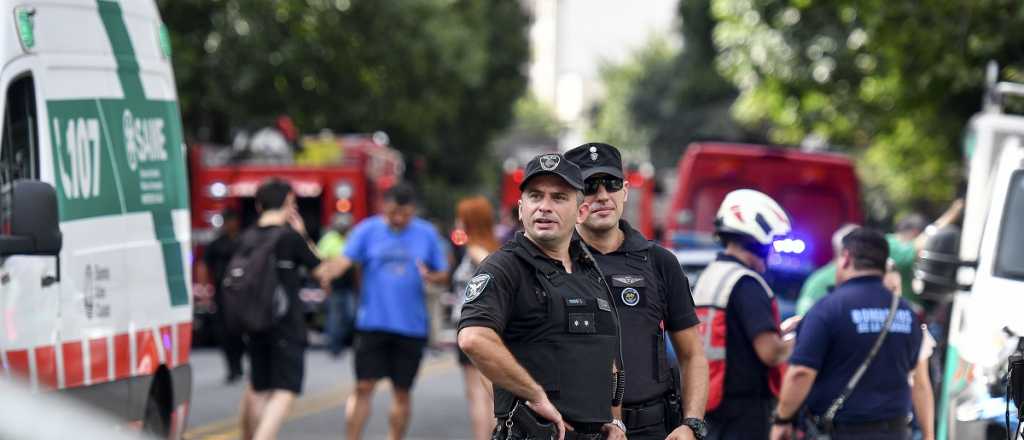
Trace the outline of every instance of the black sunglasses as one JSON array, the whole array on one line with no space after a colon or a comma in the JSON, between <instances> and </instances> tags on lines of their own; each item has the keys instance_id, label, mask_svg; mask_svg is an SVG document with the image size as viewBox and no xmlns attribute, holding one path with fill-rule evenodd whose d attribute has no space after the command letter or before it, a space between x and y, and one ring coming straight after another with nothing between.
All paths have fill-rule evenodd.
<instances>
[{"instance_id":1,"label":"black sunglasses","mask_svg":"<svg viewBox=\"0 0 1024 440\"><path fill-rule=\"evenodd\" d=\"M602 177L594 177L586 180L584 187L584 195L592 195L599 192L600 186L603 185L608 193L613 193L619 191L623 188L624 184L623 179L609 176Z\"/></svg>"}]
</instances>

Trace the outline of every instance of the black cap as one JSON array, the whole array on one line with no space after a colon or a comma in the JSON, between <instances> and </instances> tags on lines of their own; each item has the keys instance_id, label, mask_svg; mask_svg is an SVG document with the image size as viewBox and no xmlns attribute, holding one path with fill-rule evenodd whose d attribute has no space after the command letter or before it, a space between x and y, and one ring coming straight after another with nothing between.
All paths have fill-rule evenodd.
<instances>
[{"instance_id":1,"label":"black cap","mask_svg":"<svg viewBox=\"0 0 1024 440\"><path fill-rule=\"evenodd\" d=\"M583 190L583 178L579 167L565 158L560 154L550 153L536 156L528 162L525 168L524 178L520 186L521 191L525 188L528 181L533 177L544 174L551 174L559 176L569 185L578 190Z\"/></svg>"},{"instance_id":2,"label":"black cap","mask_svg":"<svg viewBox=\"0 0 1024 440\"><path fill-rule=\"evenodd\" d=\"M586 143L570 150L565 153L565 157L570 161L580 167L584 180L594 175L604 173L621 179L625 179L621 157L621 155L617 148L605 143Z\"/></svg>"}]
</instances>

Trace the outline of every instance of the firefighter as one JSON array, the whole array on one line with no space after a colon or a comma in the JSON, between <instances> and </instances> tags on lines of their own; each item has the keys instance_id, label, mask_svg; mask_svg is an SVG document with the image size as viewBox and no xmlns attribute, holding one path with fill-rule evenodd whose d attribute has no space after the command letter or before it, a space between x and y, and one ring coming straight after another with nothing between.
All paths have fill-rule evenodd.
<instances>
[{"instance_id":1,"label":"firefighter","mask_svg":"<svg viewBox=\"0 0 1024 440\"><path fill-rule=\"evenodd\" d=\"M610 294L592 257L574 236L574 226L588 214L582 196L583 180L578 167L556 153L536 156L527 164L524 179L520 187L519 216L524 224L524 230L486 259L467 285L458 334L458 345L494 386L494 409L498 420L495 438L530 439L534 438L621 439L626 435L616 407L621 403L621 364L618 315ZM541 435L545 428L539 422L553 423L557 431Z\"/></svg>"},{"instance_id":2,"label":"firefighter","mask_svg":"<svg viewBox=\"0 0 1024 440\"><path fill-rule=\"evenodd\" d=\"M790 232L790 221L783 209L772 198L755 190L741 189L727 194L718 211L715 220L716 236L725 249L702 273L694 289L694 299L700 319L705 352L709 361L708 439L768 439L771 415L781 379L781 366L792 350L792 341L784 342L779 327L778 307L772 291L764 278L769 251L775 238Z\"/></svg>"},{"instance_id":3,"label":"firefighter","mask_svg":"<svg viewBox=\"0 0 1024 440\"><path fill-rule=\"evenodd\" d=\"M707 400L708 366L697 330L698 322L688 282L675 256L668 250L649 241L622 218L624 204L628 201L629 191L618 149L605 143L588 143L567 151L565 157L580 166L585 181L584 196L592 212L576 229L592 252L611 289L621 315L625 357L630 360L622 418L632 439L702 439L705 434L704 409ZM665 332L669 335L683 371L682 397L676 385L680 378L666 357Z\"/></svg>"}]
</instances>

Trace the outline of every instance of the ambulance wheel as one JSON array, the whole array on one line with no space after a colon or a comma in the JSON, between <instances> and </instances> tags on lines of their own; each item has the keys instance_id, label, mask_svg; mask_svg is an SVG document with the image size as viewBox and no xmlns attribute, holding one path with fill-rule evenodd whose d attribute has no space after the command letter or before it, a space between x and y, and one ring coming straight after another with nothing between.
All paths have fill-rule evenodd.
<instances>
[{"instance_id":1,"label":"ambulance wheel","mask_svg":"<svg viewBox=\"0 0 1024 440\"><path fill-rule=\"evenodd\" d=\"M163 382L162 377L158 375L155 379L146 402L142 429L144 433L155 438L168 438L170 430L170 414L169 395Z\"/></svg>"}]
</instances>

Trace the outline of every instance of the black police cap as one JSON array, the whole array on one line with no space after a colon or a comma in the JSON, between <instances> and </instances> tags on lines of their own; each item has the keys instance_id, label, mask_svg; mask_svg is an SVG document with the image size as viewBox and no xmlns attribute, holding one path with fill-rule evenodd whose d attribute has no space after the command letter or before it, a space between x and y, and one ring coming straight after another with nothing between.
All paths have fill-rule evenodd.
<instances>
[{"instance_id":1,"label":"black police cap","mask_svg":"<svg viewBox=\"0 0 1024 440\"><path fill-rule=\"evenodd\" d=\"M536 156L526 164L524 178L520 186L521 191L525 188L529 180L536 176L544 174L551 174L559 176L570 186L578 190L582 190L584 185L582 175L579 167L559 154L551 153Z\"/></svg>"},{"instance_id":2,"label":"black police cap","mask_svg":"<svg viewBox=\"0 0 1024 440\"><path fill-rule=\"evenodd\" d=\"M565 157L570 161L580 167L584 179L590 178L591 176L604 173L621 179L625 179L620 151L613 146L603 143L586 143L570 150L565 153Z\"/></svg>"}]
</instances>

